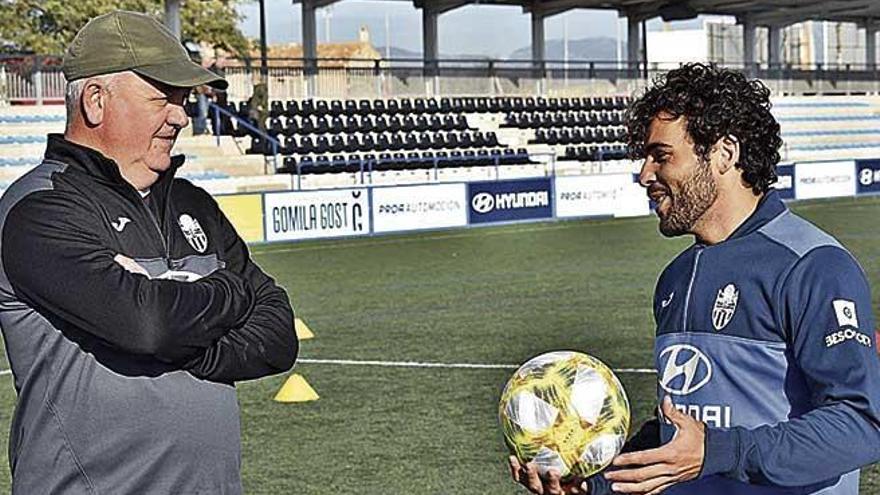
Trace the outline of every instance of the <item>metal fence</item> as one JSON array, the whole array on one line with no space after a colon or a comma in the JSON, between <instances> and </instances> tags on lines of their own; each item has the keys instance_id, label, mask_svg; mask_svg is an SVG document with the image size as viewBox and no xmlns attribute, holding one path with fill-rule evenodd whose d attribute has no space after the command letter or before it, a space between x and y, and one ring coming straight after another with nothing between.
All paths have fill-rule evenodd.
<instances>
[{"instance_id":1,"label":"metal fence","mask_svg":"<svg viewBox=\"0 0 880 495\"><path fill-rule=\"evenodd\" d=\"M275 59L269 61L268 82L270 99L278 100L310 98L342 99L442 96L499 96L524 95L569 96L616 94L629 94L643 88L655 76L677 66L677 64L621 64L617 62L566 61L456 60L423 61L419 59L370 60L359 59ZM746 68L741 65L731 67L763 80L776 94L847 94L880 92L880 72L877 68L850 64L837 66L755 65ZM65 81L57 58L45 57L0 57L0 104L38 104L63 102ZM233 100L245 100L251 96L253 86L260 76L259 67L248 62L227 67L224 71L229 82L228 97Z\"/></svg>"}]
</instances>

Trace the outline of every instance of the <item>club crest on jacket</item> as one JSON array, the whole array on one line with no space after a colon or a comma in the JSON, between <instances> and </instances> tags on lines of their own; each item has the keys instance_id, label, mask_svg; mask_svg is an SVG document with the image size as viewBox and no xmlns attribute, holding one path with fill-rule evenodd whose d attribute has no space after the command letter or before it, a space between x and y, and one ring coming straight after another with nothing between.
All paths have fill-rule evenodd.
<instances>
[{"instance_id":1,"label":"club crest on jacket","mask_svg":"<svg viewBox=\"0 0 880 495\"><path fill-rule=\"evenodd\" d=\"M739 293L734 284L727 284L724 288L719 290L715 300L712 315L712 320L713 326L716 331L720 331L729 323L733 316L736 309Z\"/></svg>"},{"instance_id":2,"label":"club crest on jacket","mask_svg":"<svg viewBox=\"0 0 880 495\"><path fill-rule=\"evenodd\" d=\"M179 225L186 239L193 249L200 253L204 253L208 246L208 240L206 235L198 221L194 218L187 214L182 214L178 220Z\"/></svg>"}]
</instances>

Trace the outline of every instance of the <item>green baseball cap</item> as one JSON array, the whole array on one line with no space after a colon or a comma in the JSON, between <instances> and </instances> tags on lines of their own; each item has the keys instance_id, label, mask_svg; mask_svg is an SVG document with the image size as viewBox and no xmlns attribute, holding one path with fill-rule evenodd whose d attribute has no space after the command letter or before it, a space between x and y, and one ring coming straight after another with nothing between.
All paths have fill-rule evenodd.
<instances>
[{"instance_id":1,"label":"green baseball cap","mask_svg":"<svg viewBox=\"0 0 880 495\"><path fill-rule=\"evenodd\" d=\"M140 75L174 87L193 87L205 84L218 89L225 89L229 85L222 77L202 67L191 60L185 48L167 28L148 15L135 12L119 10L93 18L79 31L69 46L63 60L62 69L67 81L130 70Z\"/></svg>"}]
</instances>

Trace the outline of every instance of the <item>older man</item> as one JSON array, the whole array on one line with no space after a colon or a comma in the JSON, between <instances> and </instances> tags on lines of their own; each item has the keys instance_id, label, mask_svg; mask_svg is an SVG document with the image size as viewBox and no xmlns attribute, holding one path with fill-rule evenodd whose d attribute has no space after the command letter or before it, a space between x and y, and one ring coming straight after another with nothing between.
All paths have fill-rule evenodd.
<instances>
[{"instance_id":1,"label":"older man","mask_svg":"<svg viewBox=\"0 0 880 495\"><path fill-rule=\"evenodd\" d=\"M19 398L10 434L10 459L14 493L117 494L197 493L232 494L241 493L239 411L233 382L288 370L297 352L292 311L285 292L250 260L246 246L208 193L173 175L184 160L169 156L176 139L188 122L182 106L191 88L204 83L225 88L223 79L191 62L184 49L166 29L146 15L120 11L93 19L76 35L62 64L68 84L68 124L64 135L50 135L44 162L10 187L0 202L0 320Z\"/></svg>"},{"instance_id":2,"label":"older man","mask_svg":"<svg viewBox=\"0 0 880 495\"><path fill-rule=\"evenodd\" d=\"M874 326L868 281L857 261L837 240L791 212L773 189L781 142L779 125L770 112L769 90L760 82L747 80L742 74L701 64L689 64L668 73L631 106L628 122L630 149L644 161L639 180L657 206L660 231L665 236L693 235L696 241L669 264L658 279L653 304L656 327L655 353L661 421L648 422L604 475L561 483L557 472L542 482L533 464L521 471L516 459L511 459L512 475L537 493L612 493L699 495L858 495L860 467L880 461L880 364L875 353Z\"/></svg>"}]
</instances>

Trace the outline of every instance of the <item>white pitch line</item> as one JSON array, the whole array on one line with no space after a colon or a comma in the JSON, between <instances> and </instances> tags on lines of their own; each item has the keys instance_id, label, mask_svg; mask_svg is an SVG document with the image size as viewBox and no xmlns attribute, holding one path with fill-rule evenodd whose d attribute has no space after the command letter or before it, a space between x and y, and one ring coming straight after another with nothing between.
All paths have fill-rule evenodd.
<instances>
[{"instance_id":1,"label":"white pitch line","mask_svg":"<svg viewBox=\"0 0 880 495\"><path fill-rule=\"evenodd\" d=\"M353 360L343 359L319 359L304 358L297 359L297 363L310 364L327 364L344 365L367 366L390 367L419 368L467 369L517 369L521 365L509 364L454 363L402 361ZM617 373L650 374L656 373L654 369L646 368L622 368L613 370Z\"/></svg>"},{"instance_id":2,"label":"white pitch line","mask_svg":"<svg viewBox=\"0 0 880 495\"><path fill-rule=\"evenodd\" d=\"M390 367L423 368L462 369L517 369L520 365L508 364L455 363L400 361L347 360L345 359L314 359L304 358L302 359L297 359L297 363L310 364L326 364L368 366ZM648 368L621 368L613 370L615 373L646 374L654 374L656 370ZM12 371L9 369L0 370L0 376L11 375Z\"/></svg>"}]
</instances>

